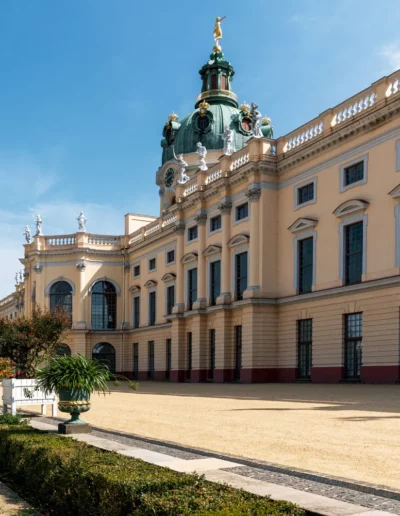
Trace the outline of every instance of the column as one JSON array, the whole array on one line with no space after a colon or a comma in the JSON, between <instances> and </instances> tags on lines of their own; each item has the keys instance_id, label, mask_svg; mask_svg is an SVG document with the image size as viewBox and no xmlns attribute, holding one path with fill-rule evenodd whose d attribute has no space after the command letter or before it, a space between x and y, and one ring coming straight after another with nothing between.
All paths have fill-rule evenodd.
<instances>
[{"instance_id":1,"label":"column","mask_svg":"<svg viewBox=\"0 0 400 516\"><path fill-rule=\"evenodd\" d=\"M249 273L248 286L244 294L243 298L257 297L260 292L260 203L261 189L258 187L254 187L245 192L251 205L250 210L250 254Z\"/></svg>"},{"instance_id":2,"label":"column","mask_svg":"<svg viewBox=\"0 0 400 516\"><path fill-rule=\"evenodd\" d=\"M195 217L198 227L198 236L199 240L198 253L198 294L197 301L193 304L193 309L202 309L206 308L207 303L206 296L206 260L203 254L206 244L206 227L207 217L206 213L202 212Z\"/></svg>"},{"instance_id":3,"label":"column","mask_svg":"<svg viewBox=\"0 0 400 516\"><path fill-rule=\"evenodd\" d=\"M82 294L84 292L86 280L85 275L86 265L84 259L79 259L76 265L78 272L76 288L73 298L73 328L77 330L82 330L86 329L86 324L84 305L85 305L85 301Z\"/></svg>"},{"instance_id":4,"label":"column","mask_svg":"<svg viewBox=\"0 0 400 516\"><path fill-rule=\"evenodd\" d=\"M217 305L230 304L231 302L231 257L230 248L227 246L230 239L231 231L231 215L232 203L228 201L223 201L219 207L222 217L222 251L221 256L222 260L221 267L221 294L217 299Z\"/></svg>"},{"instance_id":5,"label":"column","mask_svg":"<svg viewBox=\"0 0 400 516\"><path fill-rule=\"evenodd\" d=\"M173 309L173 314L184 313L184 267L181 261L183 257L184 253L184 240L185 224L182 222L178 222L175 227L175 232L177 236L176 261L176 294L175 305Z\"/></svg>"}]
</instances>

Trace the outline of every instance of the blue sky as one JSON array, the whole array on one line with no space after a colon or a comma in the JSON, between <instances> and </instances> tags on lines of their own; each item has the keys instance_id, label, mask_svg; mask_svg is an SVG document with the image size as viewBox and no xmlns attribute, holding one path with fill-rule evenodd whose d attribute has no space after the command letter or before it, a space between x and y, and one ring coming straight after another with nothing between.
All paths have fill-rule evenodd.
<instances>
[{"instance_id":1,"label":"blue sky","mask_svg":"<svg viewBox=\"0 0 400 516\"><path fill-rule=\"evenodd\" d=\"M123 214L130 212L158 215L158 189L155 184L155 174L161 159L161 131L169 113L173 110L183 117L191 111L200 88L199 68L207 61L213 45L212 34L215 16L224 16L222 48L236 70L233 87L241 101L256 102L262 112L272 118L276 136L283 135L400 67L400 10L398 0L283 0L274 3L263 0L231 1L205 0L199 3L186 0L141 2L137 0L4 0L0 6L0 183L2 194L0 209L1 252L0 257L0 298L12 291L15 271L22 267L17 260L23 255L23 232L25 223L33 227L33 215L39 210L44 221L44 234L75 233L77 215L82 208L88 219L87 230L96 233L123 233Z\"/></svg>"}]
</instances>

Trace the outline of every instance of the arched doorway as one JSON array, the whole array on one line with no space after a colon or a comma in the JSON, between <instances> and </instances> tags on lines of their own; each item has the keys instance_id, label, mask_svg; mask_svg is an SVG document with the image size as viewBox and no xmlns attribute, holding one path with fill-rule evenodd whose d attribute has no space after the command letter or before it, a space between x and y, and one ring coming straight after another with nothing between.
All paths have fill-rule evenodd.
<instances>
[{"instance_id":1,"label":"arched doorway","mask_svg":"<svg viewBox=\"0 0 400 516\"><path fill-rule=\"evenodd\" d=\"M58 356L62 356L66 355L71 356L71 349L67 344L63 343L61 343L56 347L56 351L55 355Z\"/></svg>"},{"instance_id":2,"label":"arched doorway","mask_svg":"<svg viewBox=\"0 0 400 516\"><path fill-rule=\"evenodd\" d=\"M107 365L111 373L115 373L116 369L116 362L115 349L110 343L102 342L95 345L92 352L92 359L103 363Z\"/></svg>"}]
</instances>

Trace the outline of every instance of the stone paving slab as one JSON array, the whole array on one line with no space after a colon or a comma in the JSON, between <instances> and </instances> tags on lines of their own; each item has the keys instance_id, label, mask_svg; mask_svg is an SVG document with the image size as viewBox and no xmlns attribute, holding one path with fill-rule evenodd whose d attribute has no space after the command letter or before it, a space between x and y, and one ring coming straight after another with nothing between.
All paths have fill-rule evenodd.
<instances>
[{"instance_id":1,"label":"stone paving slab","mask_svg":"<svg viewBox=\"0 0 400 516\"><path fill-rule=\"evenodd\" d=\"M134 458L140 459L153 464L164 466L166 463L171 462L175 459L171 456L148 450L141 449L137 448L124 449L126 450L117 451L117 453ZM181 460L180 458L176 460Z\"/></svg>"},{"instance_id":2,"label":"stone paving slab","mask_svg":"<svg viewBox=\"0 0 400 516\"><path fill-rule=\"evenodd\" d=\"M214 458L204 458L202 459L187 460L177 459L173 460L169 462L160 462L159 465L163 466L176 471L188 473L195 473L193 472L202 473L205 471L223 469L221 468L235 467L239 465L230 461Z\"/></svg>"},{"instance_id":3,"label":"stone paving slab","mask_svg":"<svg viewBox=\"0 0 400 516\"><path fill-rule=\"evenodd\" d=\"M296 504L304 509L318 514L324 516L359 516L363 514L366 516L373 516L374 511L366 511L364 507L352 504L297 490L289 487L272 484L246 477L245 479L234 473L218 470L220 471L213 471L205 472L206 479L214 482L225 483L235 488L242 489L257 495L264 496L269 496L275 500L285 500ZM385 512L380 512L381 516L387 516L391 513Z\"/></svg>"}]
</instances>

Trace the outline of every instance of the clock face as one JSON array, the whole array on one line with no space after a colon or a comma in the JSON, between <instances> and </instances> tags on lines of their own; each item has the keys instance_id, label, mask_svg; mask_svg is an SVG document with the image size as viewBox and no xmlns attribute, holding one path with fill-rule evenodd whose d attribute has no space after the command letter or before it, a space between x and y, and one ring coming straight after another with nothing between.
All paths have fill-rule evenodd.
<instances>
[{"instance_id":1,"label":"clock face","mask_svg":"<svg viewBox=\"0 0 400 516\"><path fill-rule=\"evenodd\" d=\"M165 185L166 187L170 187L172 185L174 178L174 170L173 168L169 168L166 172L165 177Z\"/></svg>"}]
</instances>

